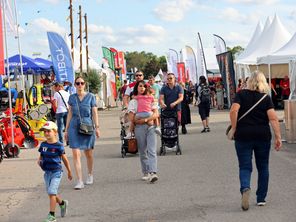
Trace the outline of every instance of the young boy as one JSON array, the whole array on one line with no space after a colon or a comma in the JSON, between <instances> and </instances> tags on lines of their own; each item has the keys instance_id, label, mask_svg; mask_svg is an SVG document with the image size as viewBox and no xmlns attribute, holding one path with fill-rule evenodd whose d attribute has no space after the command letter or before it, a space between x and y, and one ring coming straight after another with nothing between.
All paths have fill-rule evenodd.
<instances>
[{"instance_id":1,"label":"young boy","mask_svg":"<svg viewBox=\"0 0 296 222\"><path fill-rule=\"evenodd\" d=\"M38 165L43 169L44 173L44 178L47 192L49 197L50 203L50 210L48 215L44 222L56 222L55 212L56 204L58 203L60 207L61 211L61 217L64 217L67 213L68 200L62 200L60 196L57 195L59 186L62 176L62 166L61 161L62 159L68 173L68 179L72 181L72 175L69 162L65 154L64 148L62 143L58 142L57 135L57 125L53 122L47 121L40 130L44 132L44 136L46 139L46 141L41 143L39 150L40 154L38 161Z\"/></svg>"}]
</instances>

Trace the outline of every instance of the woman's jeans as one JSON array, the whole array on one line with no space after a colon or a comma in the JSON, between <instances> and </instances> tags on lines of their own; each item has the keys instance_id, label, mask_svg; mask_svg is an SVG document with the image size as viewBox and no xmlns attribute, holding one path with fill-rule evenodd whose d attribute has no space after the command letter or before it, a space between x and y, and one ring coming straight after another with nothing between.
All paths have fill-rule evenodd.
<instances>
[{"instance_id":1,"label":"woman's jeans","mask_svg":"<svg viewBox=\"0 0 296 222\"><path fill-rule=\"evenodd\" d=\"M144 125L136 125L135 128L135 136L137 140L137 144L139 152L140 160L142 169L142 173L145 174L155 172L157 172L157 164L156 141L155 126L149 126L146 124L142 124Z\"/></svg>"},{"instance_id":2,"label":"woman's jeans","mask_svg":"<svg viewBox=\"0 0 296 222\"><path fill-rule=\"evenodd\" d=\"M63 130L64 130L66 126L67 116L68 113L66 112L62 112L64 113L56 113L56 118L57 122L58 132L59 142L63 143Z\"/></svg>"},{"instance_id":3,"label":"woman's jeans","mask_svg":"<svg viewBox=\"0 0 296 222\"><path fill-rule=\"evenodd\" d=\"M268 189L269 173L269 158L271 143L270 141L235 141L235 146L237 154L239 164L239 168L240 188L241 194L246 188L250 188L250 184L252 169L252 158L253 150L255 157L255 161L258 172L258 178L256 196L257 194L257 202L265 201Z\"/></svg>"}]
</instances>

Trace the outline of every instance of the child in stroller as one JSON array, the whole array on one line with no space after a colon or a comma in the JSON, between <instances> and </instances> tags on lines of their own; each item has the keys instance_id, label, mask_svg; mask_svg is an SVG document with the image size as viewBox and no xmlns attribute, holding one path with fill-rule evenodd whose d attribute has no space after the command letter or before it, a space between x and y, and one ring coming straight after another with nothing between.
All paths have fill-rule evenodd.
<instances>
[{"instance_id":1,"label":"child in stroller","mask_svg":"<svg viewBox=\"0 0 296 222\"><path fill-rule=\"evenodd\" d=\"M129 105L129 111L133 111L134 112L130 112L129 116L131 120L130 127L129 126L130 131L126 137L124 138L127 139L131 138L134 131L134 122L135 118L140 119L144 119L148 118L153 115L153 111L157 111L158 107L157 106L154 102L154 97L151 95L151 91L150 86L143 81L140 81L135 85L134 90L136 96L134 96ZM156 125L155 132L156 134L161 135L161 131L159 125L160 125L158 119L154 120L154 122L155 127ZM136 105L136 110L135 108Z\"/></svg>"},{"instance_id":2,"label":"child in stroller","mask_svg":"<svg viewBox=\"0 0 296 222\"><path fill-rule=\"evenodd\" d=\"M161 112L161 140L160 155L165 155L166 153L166 149L174 149L174 147L176 151L176 155L180 154L181 155L182 153L181 148L179 144L178 127L178 117L177 110L171 109L162 109Z\"/></svg>"}]
</instances>

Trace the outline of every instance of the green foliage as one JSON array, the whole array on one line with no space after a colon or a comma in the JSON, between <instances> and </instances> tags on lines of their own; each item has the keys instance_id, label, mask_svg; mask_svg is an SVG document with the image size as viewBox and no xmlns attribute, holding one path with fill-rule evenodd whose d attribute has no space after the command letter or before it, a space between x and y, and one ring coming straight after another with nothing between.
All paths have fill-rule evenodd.
<instances>
[{"instance_id":1,"label":"green foliage","mask_svg":"<svg viewBox=\"0 0 296 222\"><path fill-rule=\"evenodd\" d=\"M233 48L227 47L227 50L232 52L233 58L234 59L241 53L244 51L244 50L245 49L240 46L234 46Z\"/></svg>"},{"instance_id":2,"label":"green foliage","mask_svg":"<svg viewBox=\"0 0 296 222\"><path fill-rule=\"evenodd\" d=\"M84 77L87 83L88 83L89 91L95 94L96 94L100 91L102 84L102 78L99 74L97 70L91 69L89 71Z\"/></svg>"},{"instance_id":3,"label":"green foliage","mask_svg":"<svg viewBox=\"0 0 296 222\"><path fill-rule=\"evenodd\" d=\"M164 71L168 70L167 69L167 65L165 56L158 57L155 55L151 53L147 53L144 51L140 52L126 52L125 55L126 62L127 66L127 70L130 71L136 67L139 70L143 71L145 76L145 79L147 79L149 75L153 75L155 76L161 68Z\"/></svg>"}]
</instances>

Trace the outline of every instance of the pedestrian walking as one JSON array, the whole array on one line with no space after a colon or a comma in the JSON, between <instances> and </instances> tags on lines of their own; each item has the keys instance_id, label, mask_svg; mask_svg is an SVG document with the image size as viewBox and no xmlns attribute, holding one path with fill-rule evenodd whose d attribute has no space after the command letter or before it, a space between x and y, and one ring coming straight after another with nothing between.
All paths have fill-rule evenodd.
<instances>
[{"instance_id":1,"label":"pedestrian walking","mask_svg":"<svg viewBox=\"0 0 296 222\"><path fill-rule=\"evenodd\" d=\"M270 89L263 73L259 71L255 71L248 80L247 85L247 89L243 89L238 92L232 105L230 112L231 125L234 132L235 145L239 166L240 191L242 195L242 201L241 206L243 210L249 210L249 199L251 187L250 183L252 170L252 156L254 152L256 166L258 173L258 178L256 194L257 206L264 206L266 203L266 198L268 190L269 176L269 159L271 144L271 140L272 136L269 124L270 123L274 132L274 145L277 152L282 146L279 122L272 102L270 96L265 94L269 93ZM246 112L245 116L238 121ZM252 110L249 113L248 110Z\"/></svg>"},{"instance_id":2,"label":"pedestrian walking","mask_svg":"<svg viewBox=\"0 0 296 222\"><path fill-rule=\"evenodd\" d=\"M198 102L198 104L199 114L202 121L203 127L203 131L202 129L201 133L210 132L209 122L209 118L211 101L211 91L208 84L206 79L204 76L200 76L198 85L196 88L196 95Z\"/></svg>"},{"instance_id":3,"label":"pedestrian walking","mask_svg":"<svg viewBox=\"0 0 296 222\"><path fill-rule=\"evenodd\" d=\"M85 187L82 178L81 161L81 151L83 151L86 157L88 174L85 184L89 185L93 183L93 150L95 143L95 138L100 136L97 108L95 96L91 93L85 92L85 80L81 77L77 77L75 80L75 85L77 93L73 94L69 97L69 109L66 127L65 136L66 140L69 140L69 145L72 150L73 156L74 167L77 179L77 183L73 189L79 190ZM79 131L81 123L87 124L93 126L95 131L90 135L83 134Z\"/></svg>"},{"instance_id":4,"label":"pedestrian walking","mask_svg":"<svg viewBox=\"0 0 296 222\"><path fill-rule=\"evenodd\" d=\"M54 98L55 107L57 107L56 113L56 117L58 129L58 134L59 140L63 145L63 131L65 130L66 126L68 111L68 102L70 94L66 91L64 89L63 83L56 82L54 85L55 89Z\"/></svg>"},{"instance_id":5,"label":"pedestrian walking","mask_svg":"<svg viewBox=\"0 0 296 222\"><path fill-rule=\"evenodd\" d=\"M191 124L191 114L189 104L192 102L191 97L192 99L192 95L191 91L187 90L184 83L183 82L179 82L180 86L183 88L184 92L183 101L182 99L181 106L181 118L182 134L187 134L186 124Z\"/></svg>"},{"instance_id":6,"label":"pedestrian walking","mask_svg":"<svg viewBox=\"0 0 296 222\"><path fill-rule=\"evenodd\" d=\"M137 140L137 144L139 152L140 159L142 172L143 173L142 180L147 181L153 183L158 180L157 171L157 158L156 147L157 143L154 123L158 118L158 112L156 107L153 102L153 96L150 105L150 109L153 113L149 113L149 116L144 116L143 110L147 108L147 103L137 99L147 93L147 86L143 80L136 83L134 88L133 93L136 99L134 99L135 103L130 103L128 109L129 113L132 115L136 114L135 119L131 118L134 123L135 127L135 136Z\"/></svg>"},{"instance_id":7,"label":"pedestrian walking","mask_svg":"<svg viewBox=\"0 0 296 222\"><path fill-rule=\"evenodd\" d=\"M172 73L168 73L167 76L167 84L162 87L160 92L159 103L162 109L175 110L178 114L178 120L180 124L181 122L181 103L183 100L183 96L184 92L182 87L178 84L176 82L175 75Z\"/></svg>"},{"instance_id":8,"label":"pedestrian walking","mask_svg":"<svg viewBox=\"0 0 296 222\"><path fill-rule=\"evenodd\" d=\"M67 170L69 180L72 180L72 175L69 162L66 156L63 144L57 140L57 131L58 127L54 122L48 121L41 127L40 131L44 131L45 142L42 142L38 150L40 154L38 161L38 165L41 167L44 172L44 179L46 187L47 192L49 197L50 207L49 213L47 217L43 222L52 222L56 221L55 211L56 207L56 204L59 204L61 212L61 218L67 215L68 200L63 200L58 192L59 187L62 177L63 171L61 162L62 160Z\"/></svg>"}]
</instances>

